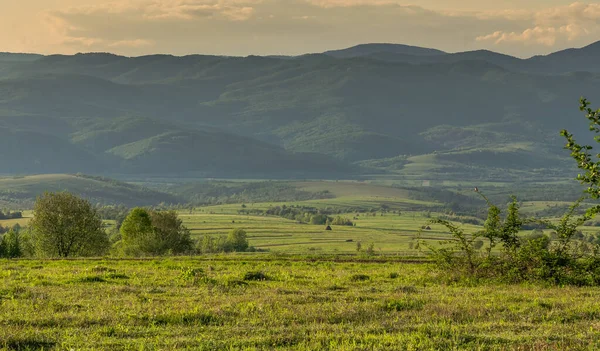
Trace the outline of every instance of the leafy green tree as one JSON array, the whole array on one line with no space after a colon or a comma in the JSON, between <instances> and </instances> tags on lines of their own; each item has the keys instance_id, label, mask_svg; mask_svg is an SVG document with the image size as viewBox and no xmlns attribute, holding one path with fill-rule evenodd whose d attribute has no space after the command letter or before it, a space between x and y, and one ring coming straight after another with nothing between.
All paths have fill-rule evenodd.
<instances>
[{"instance_id":1,"label":"leafy green tree","mask_svg":"<svg viewBox=\"0 0 600 351\"><path fill-rule=\"evenodd\" d=\"M88 201L66 192L60 193L46 193L37 198L34 208L34 217L30 223L32 231L32 240L38 255L50 257L97 256L105 254L109 246L108 238L103 229L102 221L96 211Z\"/></svg>"},{"instance_id":2,"label":"leafy green tree","mask_svg":"<svg viewBox=\"0 0 600 351\"><path fill-rule=\"evenodd\" d=\"M240 252L244 252L248 249L249 245L247 238L247 234L245 230L238 228L232 230L228 235L227 239L227 243L229 247L230 251Z\"/></svg>"},{"instance_id":3,"label":"leafy green tree","mask_svg":"<svg viewBox=\"0 0 600 351\"><path fill-rule=\"evenodd\" d=\"M176 212L172 211L151 211L141 208L134 208L122 223L120 231L122 240L119 245L125 255L144 256L144 255L157 256L169 254L180 254L192 251L193 245L189 231L178 217Z\"/></svg>"},{"instance_id":4,"label":"leafy green tree","mask_svg":"<svg viewBox=\"0 0 600 351\"><path fill-rule=\"evenodd\" d=\"M0 245L2 248L2 257L9 258L17 258L23 256L22 243L21 236L19 231L14 229L10 229L2 238L2 242Z\"/></svg>"},{"instance_id":5,"label":"leafy green tree","mask_svg":"<svg viewBox=\"0 0 600 351\"><path fill-rule=\"evenodd\" d=\"M125 219L122 224L120 229L121 237L121 242L117 242L121 247L125 255L141 255L145 253L153 253L155 250L154 245L155 243L153 229L150 214L147 209L139 208L134 208Z\"/></svg>"}]
</instances>

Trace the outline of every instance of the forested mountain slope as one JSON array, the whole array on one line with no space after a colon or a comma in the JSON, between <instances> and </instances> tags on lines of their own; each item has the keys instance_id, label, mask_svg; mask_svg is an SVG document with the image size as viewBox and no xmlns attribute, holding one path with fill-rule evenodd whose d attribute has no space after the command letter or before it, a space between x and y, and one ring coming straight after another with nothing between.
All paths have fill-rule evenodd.
<instances>
[{"instance_id":1,"label":"forested mountain slope","mask_svg":"<svg viewBox=\"0 0 600 351\"><path fill-rule=\"evenodd\" d=\"M352 177L361 173L386 172L417 176L420 170L460 177L460 168L469 167L469 174L485 175L487 170L507 168L522 171L568 168L558 131L564 127L580 133L587 127L577 110L578 97L584 95L593 100L600 95L600 43L525 60L487 51L447 53L438 50L390 44L376 44L296 57L228 57L195 55L183 57L160 55L129 58L104 53L44 56L0 54L0 155L7 173L54 172L92 172L146 174L190 173L207 176Z\"/></svg>"}]
</instances>

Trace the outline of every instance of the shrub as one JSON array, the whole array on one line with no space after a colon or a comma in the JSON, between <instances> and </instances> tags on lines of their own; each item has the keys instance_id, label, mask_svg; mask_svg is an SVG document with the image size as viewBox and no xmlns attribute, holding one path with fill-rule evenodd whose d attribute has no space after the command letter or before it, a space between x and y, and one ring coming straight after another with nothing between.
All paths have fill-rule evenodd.
<instances>
[{"instance_id":1,"label":"shrub","mask_svg":"<svg viewBox=\"0 0 600 351\"><path fill-rule=\"evenodd\" d=\"M399 311L418 310L422 309L425 304L422 300L413 299L405 298L400 299L388 301L385 305L385 309L388 311Z\"/></svg>"},{"instance_id":2,"label":"shrub","mask_svg":"<svg viewBox=\"0 0 600 351\"><path fill-rule=\"evenodd\" d=\"M422 241L418 243L431 251L439 267L451 274L477 278L498 278L510 282L533 281L542 281L557 284L586 285L600 285L600 250L597 245L577 240L578 228L594 214L590 213L575 218L575 213L581 202L576 202L557 224L547 221L531 219L525 220L520 217L518 201L514 198L509 205L506 216L502 218L500 209L488 201L488 216L483 230L472 235L467 235L462 229L447 221L436 219L430 223L445 225L451 235L449 239L441 243L441 247L434 247ZM541 231L537 231L525 237L518 236L525 222L536 222L557 233L557 240L553 241ZM478 251L481 241L485 241L483 254Z\"/></svg>"}]
</instances>

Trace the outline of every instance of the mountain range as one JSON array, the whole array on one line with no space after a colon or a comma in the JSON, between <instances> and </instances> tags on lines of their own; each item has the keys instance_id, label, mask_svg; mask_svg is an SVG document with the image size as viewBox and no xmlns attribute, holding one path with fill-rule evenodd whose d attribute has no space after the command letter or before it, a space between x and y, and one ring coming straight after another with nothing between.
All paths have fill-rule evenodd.
<instances>
[{"instance_id":1,"label":"mountain range","mask_svg":"<svg viewBox=\"0 0 600 351\"><path fill-rule=\"evenodd\" d=\"M577 108L580 96L600 101L600 47L600 42L585 47L524 59L487 51L448 53L439 50L392 44L366 44L342 50L291 57L235 57L194 55L182 57L163 55L126 57L105 53L50 56L0 53L0 158L4 174L77 173L144 175L187 175L203 177L321 178L364 177L372 174L409 179L488 179L559 178L574 170L557 132L565 127L587 138L587 125Z\"/></svg>"}]
</instances>

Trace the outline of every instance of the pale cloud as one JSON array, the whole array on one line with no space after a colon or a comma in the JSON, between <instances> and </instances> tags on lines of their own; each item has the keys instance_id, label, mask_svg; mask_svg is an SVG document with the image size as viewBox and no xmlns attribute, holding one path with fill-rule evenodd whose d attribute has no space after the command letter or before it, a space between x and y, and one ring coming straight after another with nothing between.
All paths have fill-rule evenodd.
<instances>
[{"instance_id":1,"label":"pale cloud","mask_svg":"<svg viewBox=\"0 0 600 351\"><path fill-rule=\"evenodd\" d=\"M571 42L588 37L597 37L600 32L600 4L589 4L577 2L570 5L555 7L528 13L523 13L522 16L530 21L530 26L522 31L499 30L489 34L479 36L475 39L480 42L492 42L497 45L514 43L526 44L535 44L553 47L558 43L567 42Z\"/></svg>"},{"instance_id":2,"label":"pale cloud","mask_svg":"<svg viewBox=\"0 0 600 351\"><path fill-rule=\"evenodd\" d=\"M137 9L148 19L175 19L192 20L197 18L221 16L224 18L235 21L241 21L249 19L254 13L253 5L260 4L262 0L217 0L213 1L209 0L190 0L186 1L178 0L169 0L165 1L155 1L144 4L140 4Z\"/></svg>"},{"instance_id":3,"label":"pale cloud","mask_svg":"<svg viewBox=\"0 0 600 351\"><path fill-rule=\"evenodd\" d=\"M47 12L45 22L58 39L53 46L85 51L110 51L130 55L166 52L177 54L199 53L236 55L257 54L298 54L345 47L366 42L389 42L440 48L447 51L462 51L483 48L495 49L519 56L527 56L571 46L582 46L600 37L600 4L589 4L578 2L564 6L553 6L535 10L524 9L453 10L416 6L401 0L126 0L110 3L98 0L97 4Z\"/></svg>"},{"instance_id":4,"label":"pale cloud","mask_svg":"<svg viewBox=\"0 0 600 351\"><path fill-rule=\"evenodd\" d=\"M325 8L345 7L364 6L371 6L394 5L402 5L402 1L386 0L306 0L307 3L317 6Z\"/></svg>"},{"instance_id":5,"label":"pale cloud","mask_svg":"<svg viewBox=\"0 0 600 351\"><path fill-rule=\"evenodd\" d=\"M149 47L154 45L154 42L153 42L149 40L140 39L136 39L134 40L125 40L113 42L108 44L109 47L121 47L138 48Z\"/></svg>"}]
</instances>

